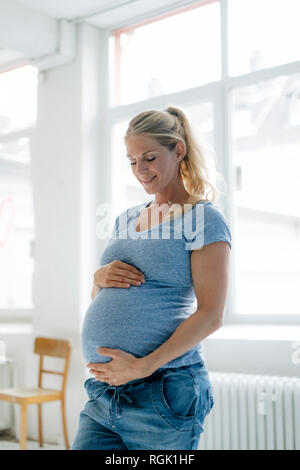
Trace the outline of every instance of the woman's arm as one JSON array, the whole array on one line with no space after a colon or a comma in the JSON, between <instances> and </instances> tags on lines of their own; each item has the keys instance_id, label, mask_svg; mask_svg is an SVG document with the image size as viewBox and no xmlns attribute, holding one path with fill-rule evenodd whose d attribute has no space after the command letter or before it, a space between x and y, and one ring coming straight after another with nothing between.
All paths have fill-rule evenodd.
<instances>
[{"instance_id":1,"label":"woman's arm","mask_svg":"<svg viewBox=\"0 0 300 470\"><path fill-rule=\"evenodd\" d=\"M191 269L194 287L197 300L197 310L188 318L181 323L170 337L159 347L151 353L139 359L140 364L145 371L150 374L165 364L182 355L222 326L223 322L222 318L226 300L228 281L228 271L230 248L226 242L220 241L205 246L200 250L194 250L191 254Z\"/></svg>"},{"instance_id":2,"label":"woman's arm","mask_svg":"<svg viewBox=\"0 0 300 470\"><path fill-rule=\"evenodd\" d=\"M98 380L104 380L112 385L119 385L135 379L148 376L167 363L182 355L208 336L221 327L223 323L222 318L226 299L228 280L228 269L230 248L227 242L221 241L206 245L200 250L193 250L191 254L191 269L194 287L198 305L196 311L179 325L174 332L163 344L146 356L138 358L131 354L121 350L104 347L98 349L99 354L113 357L112 361L105 363L88 364L90 371Z\"/></svg>"}]
</instances>

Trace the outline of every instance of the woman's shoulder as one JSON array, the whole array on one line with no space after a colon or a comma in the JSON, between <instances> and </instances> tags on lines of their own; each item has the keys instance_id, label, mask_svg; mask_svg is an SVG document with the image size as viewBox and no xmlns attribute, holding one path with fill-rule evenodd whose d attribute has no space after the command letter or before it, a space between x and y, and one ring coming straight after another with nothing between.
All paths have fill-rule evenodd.
<instances>
[{"instance_id":1,"label":"woman's shoulder","mask_svg":"<svg viewBox=\"0 0 300 470\"><path fill-rule=\"evenodd\" d=\"M229 229L229 222L222 209L218 204L212 201L206 201L199 204L200 210L200 215L203 219L203 224L206 230L216 230L220 226L225 226Z\"/></svg>"},{"instance_id":2,"label":"woman's shoulder","mask_svg":"<svg viewBox=\"0 0 300 470\"><path fill-rule=\"evenodd\" d=\"M223 212L219 205L211 201L208 201L204 203L197 203L190 229L186 234L190 235L186 237L191 247L195 249L200 248L204 245L217 241L227 241L231 248L231 234L229 222Z\"/></svg>"}]
</instances>

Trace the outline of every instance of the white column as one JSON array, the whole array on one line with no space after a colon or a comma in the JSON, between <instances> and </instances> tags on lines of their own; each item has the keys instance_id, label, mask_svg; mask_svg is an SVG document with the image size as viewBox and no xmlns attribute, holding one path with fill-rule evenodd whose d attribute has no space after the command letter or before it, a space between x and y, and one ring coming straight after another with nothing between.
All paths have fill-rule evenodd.
<instances>
[{"instance_id":1,"label":"white column","mask_svg":"<svg viewBox=\"0 0 300 470\"><path fill-rule=\"evenodd\" d=\"M34 301L35 310L34 321L34 335L62 338L70 338L73 346L66 399L67 409L67 420L70 442L74 438L80 411L86 399L83 386L85 367L81 351L80 338L81 323L90 301L93 275L99 264L99 259L105 242L96 239L96 208L99 203L110 201L110 165L107 153L106 109L108 68L107 64L106 33L88 25L79 25L77 32L77 56L75 61L40 74L39 78L37 126L32 146L32 171L34 192L36 241L35 246ZM44 437L50 442L62 442L62 429L60 423L60 409L58 403L44 406ZM55 377L50 377L45 386L54 386Z\"/></svg>"}]
</instances>

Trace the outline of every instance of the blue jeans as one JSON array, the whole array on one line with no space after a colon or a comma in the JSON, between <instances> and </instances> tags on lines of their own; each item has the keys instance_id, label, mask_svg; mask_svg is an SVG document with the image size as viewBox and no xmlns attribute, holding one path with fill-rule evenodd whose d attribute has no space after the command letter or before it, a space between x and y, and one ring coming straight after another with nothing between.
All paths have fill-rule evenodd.
<instances>
[{"instance_id":1,"label":"blue jeans","mask_svg":"<svg viewBox=\"0 0 300 470\"><path fill-rule=\"evenodd\" d=\"M214 405L211 382L204 361L196 364L174 368L160 368L148 377L134 380L118 386L111 386L107 383L91 378L83 383L89 399L80 414L78 430L72 445L71 450L134 450L163 449L198 450L200 435L204 430L204 420Z\"/></svg>"}]
</instances>

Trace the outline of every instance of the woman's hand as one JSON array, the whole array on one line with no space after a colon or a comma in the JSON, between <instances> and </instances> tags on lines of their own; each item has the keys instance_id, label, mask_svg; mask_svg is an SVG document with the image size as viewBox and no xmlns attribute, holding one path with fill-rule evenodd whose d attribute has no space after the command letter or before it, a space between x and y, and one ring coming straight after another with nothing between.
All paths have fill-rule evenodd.
<instances>
[{"instance_id":1,"label":"woman's hand","mask_svg":"<svg viewBox=\"0 0 300 470\"><path fill-rule=\"evenodd\" d=\"M130 287L131 284L138 286L145 282L145 278L143 274L137 269L133 266L124 262L118 260L114 260L98 269L94 274L94 284L98 285L98 286L103 288L114 287L125 288Z\"/></svg>"},{"instance_id":2,"label":"woman's hand","mask_svg":"<svg viewBox=\"0 0 300 470\"><path fill-rule=\"evenodd\" d=\"M94 284L93 287L91 295L92 302L97 295L101 289L101 287L99 287L99 285Z\"/></svg>"},{"instance_id":3,"label":"woman's hand","mask_svg":"<svg viewBox=\"0 0 300 470\"><path fill-rule=\"evenodd\" d=\"M88 363L87 366L89 369L90 373L94 375L96 379L109 383L109 385L113 385L118 386L139 378L144 378L151 374L145 366L143 359L136 358L135 356L122 350L104 347L97 350L103 356L107 355L113 358L110 362L102 363Z\"/></svg>"}]
</instances>

